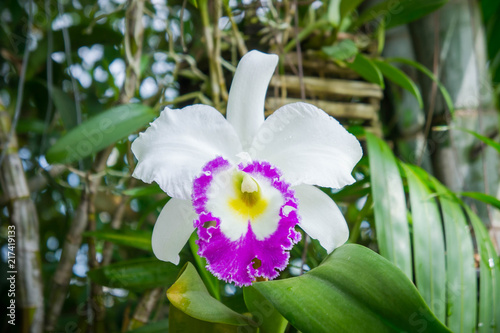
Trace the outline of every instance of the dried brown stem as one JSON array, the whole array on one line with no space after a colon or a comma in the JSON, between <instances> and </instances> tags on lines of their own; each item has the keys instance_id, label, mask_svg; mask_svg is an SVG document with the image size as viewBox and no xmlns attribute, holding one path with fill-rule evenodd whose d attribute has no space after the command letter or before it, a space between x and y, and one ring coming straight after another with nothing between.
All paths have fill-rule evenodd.
<instances>
[{"instance_id":1,"label":"dried brown stem","mask_svg":"<svg viewBox=\"0 0 500 333\"><path fill-rule=\"evenodd\" d=\"M158 302L163 294L163 288L156 288L146 291L139 302L129 323L128 328L130 330L132 330L142 326L148 322L152 312L155 306Z\"/></svg>"},{"instance_id":2,"label":"dried brown stem","mask_svg":"<svg viewBox=\"0 0 500 333\"><path fill-rule=\"evenodd\" d=\"M76 255L80 247L82 240L82 235L87 226L89 205L91 199L89 193L95 193L100 182L101 178L93 178L87 185L82 193L80 203L76 211L65 241L63 247L60 261L53 277L53 282L49 302L50 306L47 314L45 331L54 331L66 297L68 285L72 275L72 268L75 262ZM99 172L103 170L106 165L106 161L111 151L111 147L99 153L95 160L93 170Z\"/></svg>"}]
</instances>

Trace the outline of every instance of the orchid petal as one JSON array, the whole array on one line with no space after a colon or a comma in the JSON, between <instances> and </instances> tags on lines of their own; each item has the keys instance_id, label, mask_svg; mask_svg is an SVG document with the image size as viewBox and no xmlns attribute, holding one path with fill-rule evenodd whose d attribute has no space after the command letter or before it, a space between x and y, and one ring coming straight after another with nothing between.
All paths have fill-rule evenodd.
<instances>
[{"instance_id":1,"label":"orchid petal","mask_svg":"<svg viewBox=\"0 0 500 333\"><path fill-rule=\"evenodd\" d=\"M287 181L293 185L306 184L335 188L341 188L356 181L351 174L352 170L362 156L362 150L358 140L333 118L328 115L323 111L312 105L304 103L293 103L281 107L270 116L259 129L254 138L250 151L253 158L260 160L265 160L278 167Z\"/></svg>"},{"instance_id":2,"label":"orchid petal","mask_svg":"<svg viewBox=\"0 0 500 333\"><path fill-rule=\"evenodd\" d=\"M166 108L147 130L139 135L132 145L132 150L138 161L133 176L142 180L147 183L156 182L169 196L181 199L190 199L193 180L207 162L218 156L224 156L229 159L235 158L235 155L241 152L241 145L237 135L232 127L217 110L212 107L203 105L194 105L179 109L170 109Z\"/></svg>"},{"instance_id":3,"label":"orchid petal","mask_svg":"<svg viewBox=\"0 0 500 333\"><path fill-rule=\"evenodd\" d=\"M167 203L162 210L154 227L152 238L152 248L156 257L161 260L171 262L177 265L180 259L179 254L194 230L193 222L197 216L194 211L190 201L172 198Z\"/></svg>"},{"instance_id":4,"label":"orchid petal","mask_svg":"<svg viewBox=\"0 0 500 333\"><path fill-rule=\"evenodd\" d=\"M349 230L344 217L338 207L330 197L319 189L313 186L307 185L300 185L293 188L298 201L298 212L301 219L299 226L311 237L318 240L323 248L329 253L346 242L349 237Z\"/></svg>"},{"instance_id":5,"label":"orchid petal","mask_svg":"<svg viewBox=\"0 0 500 333\"><path fill-rule=\"evenodd\" d=\"M243 56L239 63L231 85L227 107L227 119L234 127L240 138L244 148L248 147L252 141L253 136L264 121L264 107L265 97L269 83L279 59L277 55L265 54L254 50Z\"/></svg>"}]
</instances>

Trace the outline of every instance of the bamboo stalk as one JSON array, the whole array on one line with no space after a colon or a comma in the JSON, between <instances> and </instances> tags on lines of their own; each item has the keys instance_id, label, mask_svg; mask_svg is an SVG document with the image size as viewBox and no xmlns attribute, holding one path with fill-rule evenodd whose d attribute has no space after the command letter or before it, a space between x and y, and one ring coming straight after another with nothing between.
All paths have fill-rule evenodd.
<instances>
[{"instance_id":1,"label":"bamboo stalk","mask_svg":"<svg viewBox=\"0 0 500 333\"><path fill-rule=\"evenodd\" d=\"M210 82L212 102L215 108L219 110L221 109L220 100L220 93L221 95L220 86L218 80L218 73L214 50L215 50L212 28L210 21L208 9L208 0L199 0L199 7L202 20L204 39L205 37L205 43L207 54L209 61Z\"/></svg>"},{"instance_id":2,"label":"bamboo stalk","mask_svg":"<svg viewBox=\"0 0 500 333\"><path fill-rule=\"evenodd\" d=\"M238 27L235 21L228 1L224 1L223 4L224 5L227 16L231 24L231 28L233 32L236 41L237 47L241 57L247 53L248 51L247 47L246 47L244 39L241 33L238 29Z\"/></svg>"},{"instance_id":3,"label":"bamboo stalk","mask_svg":"<svg viewBox=\"0 0 500 333\"><path fill-rule=\"evenodd\" d=\"M35 205L31 199L27 180L17 150L18 149L16 136L11 134L12 129L10 115L3 109L0 113L0 143L3 147L4 159L1 168L1 175L0 179L3 190L9 201L9 210L10 222L15 228L15 263L13 267L9 267L9 271L13 271L15 276L16 293L15 298L19 304L15 307L21 310L21 316L16 318L16 323L21 326L21 332L42 332L43 326L44 312L43 288L39 242L39 223ZM3 107L0 100L0 109Z\"/></svg>"},{"instance_id":4,"label":"bamboo stalk","mask_svg":"<svg viewBox=\"0 0 500 333\"><path fill-rule=\"evenodd\" d=\"M140 80L140 63L142 52L144 29L142 22L142 18L144 10L144 4L145 0L129 0L125 18L125 30L124 43L125 53L126 71L127 75L122 89L120 93L119 104L124 104L129 102L132 97L133 99L137 86L137 84Z\"/></svg>"}]
</instances>

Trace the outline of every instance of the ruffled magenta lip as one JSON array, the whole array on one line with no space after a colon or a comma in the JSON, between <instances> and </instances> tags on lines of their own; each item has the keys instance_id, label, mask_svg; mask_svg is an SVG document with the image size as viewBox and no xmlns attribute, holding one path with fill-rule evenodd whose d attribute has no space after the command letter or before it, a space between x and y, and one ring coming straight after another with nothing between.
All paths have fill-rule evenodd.
<instances>
[{"instance_id":1,"label":"ruffled magenta lip","mask_svg":"<svg viewBox=\"0 0 500 333\"><path fill-rule=\"evenodd\" d=\"M279 170L267 162L254 161L247 164L240 163L236 168L251 175L264 177L283 195L284 203L280 208L278 225L276 230L266 238L262 240L257 239L249 220L247 232L236 241L232 241L220 230L220 219L205 208L208 200L207 194L215 174L233 167L228 161L221 157L217 157L205 165L200 176L194 180L193 185L192 203L195 211L199 217L194 223L194 227L197 228L199 249L198 254L207 259L207 269L218 278L227 282L234 282L237 286L251 285L257 276L274 280L287 265L289 258L289 250L301 239L301 234L293 228L300 222L297 213L297 200L289 184L284 181Z\"/></svg>"}]
</instances>

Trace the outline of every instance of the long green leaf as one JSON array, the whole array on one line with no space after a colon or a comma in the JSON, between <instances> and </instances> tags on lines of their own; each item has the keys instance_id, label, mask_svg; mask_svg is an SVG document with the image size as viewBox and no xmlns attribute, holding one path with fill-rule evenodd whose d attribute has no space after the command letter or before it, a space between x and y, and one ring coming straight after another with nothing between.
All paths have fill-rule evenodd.
<instances>
[{"instance_id":1,"label":"long green leaf","mask_svg":"<svg viewBox=\"0 0 500 333\"><path fill-rule=\"evenodd\" d=\"M439 210L435 198L422 179L418 177L419 169L409 165L403 164L409 187L413 228L414 263L415 271L415 280L417 287L431 309L438 318L444 322L446 317L446 287L445 254L444 238Z\"/></svg>"},{"instance_id":2,"label":"long green leaf","mask_svg":"<svg viewBox=\"0 0 500 333\"><path fill-rule=\"evenodd\" d=\"M440 202L444 225L446 245L447 291L448 304L447 315L447 325L454 332L473 332L476 326L477 298L477 280L474 257L474 250L468 224L461 205L451 192L434 178L430 179L437 193L442 194L437 198Z\"/></svg>"},{"instance_id":3,"label":"long green leaf","mask_svg":"<svg viewBox=\"0 0 500 333\"><path fill-rule=\"evenodd\" d=\"M120 245L128 246L136 248L147 251L152 251L151 242L152 232L139 230L135 231L115 230L98 230L84 233L85 236L90 236L107 241Z\"/></svg>"},{"instance_id":4,"label":"long green leaf","mask_svg":"<svg viewBox=\"0 0 500 333\"><path fill-rule=\"evenodd\" d=\"M305 333L356 332L450 332L447 328L436 318L406 275L388 261L367 248L358 245L348 244L338 248L318 267L299 277L267 282L254 283L254 287L262 293L294 327Z\"/></svg>"},{"instance_id":5,"label":"long green leaf","mask_svg":"<svg viewBox=\"0 0 500 333\"><path fill-rule=\"evenodd\" d=\"M420 108L423 108L423 101L419 90L415 83L401 70L389 64L382 61L377 60L373 60L374 63L379 69L386 78L405 89L414 95L417 100L419 104Z\"/></svg>"},{"instance_id":6,"label":"long green leaf","mask_svg":"<svg viewBox=\"0 0 500 333\"><path fill-rule=\"evenodd\" d=\"M395 2L394 0L385 0L363 11L356 23L356 28L367 22L374 20L384 20L387 28L391 28L400 25L406 24L429 14L435 11L448 2L448 0L422 0L418 1L412 0L400 0Z\"/></svg>"},{"instance_id":7,"label":"long green leaf","mask_svg":"<svg viewBox=\"0 0 500 333\"><path fill-rule=\"evenodd\" d=\"M288 322L286 320L266 298L257 290L251 286L243 289L245 303L248 309L251 313L254 320L259 325L259 333L282 333L286 330Z\"/></svg>"},{"instance_id":8,"label":"long green leaf","mask_svg":"<svg viewBox=\"0 0 500 333\"><path fill-rule=\"evenodd\" d=\"M496 150L500 153L500 143L497 142L491 139L476 132L463 128L456 128L461 131L466 132L472 135L483 142Z\"/></svg>"},{"instance_id":9,"label":"long green leaf","mask_svg":"<svg viewBox=\"0 0 500 333\"><path fill-rule=\"evenodd\" d=\"M379 69L371 60L360 53L358 53L352 63L346 62L347 66L356 72L367 81L380 85L383 89L385 87L382 73Z\"/></svg>"},{"instance_id":10,"label":"long green leaf","mask_svg":"<svg viewBox=\"0 0 500 333\"><path fill-rule=\"evenodd\" d=\"M461 192L461 195L469 197L483 202L487 204L489 204L497 208L498 209L500 209L500 200L499 200L495 197L484 193L478 192Z\"/></svg>"},{"instance_id":11,"label":"long green leaf","mask_svg":"<svg viewBox=\"0 0 500 333\"><path fill-rule=\"evenodd\" d=\"M411 279L413 275L410 236L406 211L406 201L402 181L397 164L396 160L391 150L384 141L369 133L366 133L369 156L371 179L371 186L374 204L374 210L378 244L380 249L380 253L390 261L397 266Z\"/></svg>"},{"instance_id":12,"label":"long green leaf","mask_svg":"<svg viewBox=\"0 0 500 333\"><path fill-rule=\"evenodd\" d=\"M225 324L237 326L245 326L251 324L255 324L251 319L234 311L223 304L210 295L202 280L198 274L194 266L188 262L184 268L180 276L175 283L167 291L167 296L170 301L175 307L189 316L204 321L208 322Z\"/></svg>"},{"instance_id":13,"label":"long green leaf","mask_svg":"<svg viewBox=\"0 0 500 333\"><path fill-rule=\"evenodd\" d=\"M421 64L417 62L410 59L402 58L389 58L384 60L387 62L393 62L402 63L413 67L420 71L427 76L436 83L450 112L453 117L454 114L454 106L453 101L447 90L444 86L428 68Z\"/></svg>"},{"instance_id":14,"label":"long green leaf","mask_svg":"<svg viewBox=\"0 0 500 333\"><path fill-rule=\"evenodd\" d=\"M155 258L143 258L124 261L99 268L91 270L87 273L89 278L93 281L101 285L116 288L123 288L131 290L144 290L159 287L167 287L173 284L178 274L180 269L172 263L162 262Z\"/></svg>"},{"instance_id":15,"label":"long green leaf","mask_svg":"<svg viewBox=\"0 0 500 333\"><path fill-rule=\"evenodd\" d=\"M480 270L479 291L479 305L478 332L483 333L500 332L500 260L496 252L487 230L480 219L468 206L464 205L466 211L474 230L480 258L479 266Z\"/></svg>"},{"instance_id":16,"label":"long green leaf","mask_svg":"<svg viewBox=\"0 0 500 333\"><path fill-rule=\"evenodd\" d=\"M106 111L84 122L59 139L47 152L47 160L51 163L61 162L68 163L79 160L96 152L97 152L136 131L150 122L157 114L154 110L149 107L138 104L129 104L116 107Z\"/></svg>"}]
</instances>

